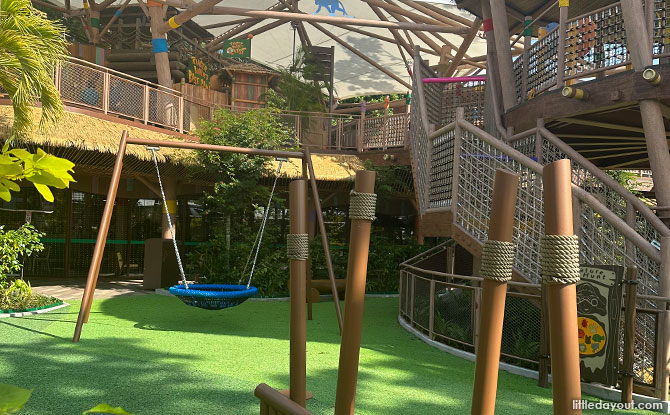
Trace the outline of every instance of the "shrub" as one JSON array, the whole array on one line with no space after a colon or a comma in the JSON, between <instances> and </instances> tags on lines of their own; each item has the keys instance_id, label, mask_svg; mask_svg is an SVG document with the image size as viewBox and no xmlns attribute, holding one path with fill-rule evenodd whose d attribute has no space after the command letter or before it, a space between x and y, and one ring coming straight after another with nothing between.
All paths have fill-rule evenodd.
<instances>
[{"instance_id":1,"label":"shrub","mask_svg":"<svg viewBox=\"0 0 670 415\"><path fill-rule=\"evenodd\" d=\"M25 258L36 252L42 251L44 247L40 239L45 234L38 232L31 224L27 223L16 230L5 231L4 226L0 226L0 288L5 287L8 282L8 278L10 274L18 272L23 268Z\"/></svg>"}]
</instances>

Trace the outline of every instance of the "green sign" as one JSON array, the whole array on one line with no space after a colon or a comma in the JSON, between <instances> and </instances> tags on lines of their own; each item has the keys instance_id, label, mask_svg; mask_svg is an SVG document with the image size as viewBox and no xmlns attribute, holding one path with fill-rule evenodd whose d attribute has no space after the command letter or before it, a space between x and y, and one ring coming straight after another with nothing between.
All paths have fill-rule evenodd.
<instances>
[{"instance_id":1,"label":"green sign","mask_svg":"<svg viewBox=\"0 0 670 415\"><path fill-rule=\"evenodd\" d=\"M187 82L191 84L197 85L205 88L209 88L209 73L208 66L200 59L194 56L191 56L188 62L187 71Z\"/></svg>"},{"instance_id":2,"label":"green sign","mask_svg":"<svg viewBox=\"0 0 670 415\"><path fill-rule=\"evenodd\" d=\"M223 48L223 56L228 58L239 59L251 59L251 39L234 39L224 41Z\"/></svg>"}]
</instances>

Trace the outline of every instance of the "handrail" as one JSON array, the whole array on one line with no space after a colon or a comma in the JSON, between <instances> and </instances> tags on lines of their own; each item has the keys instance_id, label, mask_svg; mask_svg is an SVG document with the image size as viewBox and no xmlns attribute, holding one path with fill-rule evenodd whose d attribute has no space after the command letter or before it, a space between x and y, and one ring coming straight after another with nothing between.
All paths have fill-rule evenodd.
<instances>
[{"instance_id":1,"label":"handrail","mask_svg":"<svg viewBox=\"0 0 670 415\"><path fill-rule=\"evenodd\" d=\"M652 211L649 207L627 189L617 182L572 148L544 127L539 129L543 137L549 141L567 155L576 161L585 169L614 190L628 202L630 202L657 231L663 236L670 236L670 230Z\"/></svg>"},{"instance_id":2,"label":"handrail","mask_svg":"<svg viewBox=\"0 0 670 415\"><path fill-rule=\"evenodd\" d=\"M425 96L424 92L421 72L421 68L422 62L417 48L415 55L414 64L415 65L414 72L418 98L417 96L416 98L420 104L419 106L421 120L424 128L424 131L429 132L430 130L429 128L430 124L428 120L427 112L425 106ZM417 106L412 107L416 108Z\"/></svg>"},{"instance_id":3,"label":"handrail","mask_svg":"<svg viewBox=\"0 0 670 415\"><path fill-rule=\"evenodd\" d=\"M610 222L614 228L627 238L638 248L657 263L661 263L661 255L659 251L625 222L604 205L596 198L577 185L572 184L572 192L576 197L589 205L594 211L602 216ZM543 166L529 158L513 148L464 120L457 120L457 124L465 130L473 134L493 147L542 176Z\"/></svg>"},{"instance_id":4,"label":"handrail","mask_svg":"<svg viewBox=\"0 0 670 415\"><path fill-rule=\"evenodd\" d=\"M438 271L424 269L411 265L406 264L402 263L401 267L409 269L418 272L424 273L429 275L442 277L449 278L459 279L471 281L476 281L480 282L484 280L484 277L462 275L449 273ZM529 288L541 288L542 284L531 283L518 281L509 281L506 283L510 286L517 286Z\"/></svg>"},{"instance_id":5,"label":"handrail","mask_svg":"<svg viewBox=\"0 0 670 415\"><path fill-rule=\"evenodd\" d=\"M412 262L417 260L422 259L427 256L432 255L446 249L447 245L453 243L453 241L445 241L433 247L426 251L420 253L402 262L399 266L408 265Z\"/></svg>"},{"instance_id":6,"label":"handrail","mask_svg":"<svg viewBox=\"0 0 670 415\"><path fill-rule=\"evenodd\" d=\"M265 405L269 405L273 410L272 414L278 412L285 415L311 415L312 413L265 383L261 383L254 389L254 394L261 402L261 408ZM267 406L265 414L269 413L271 412L267 412Z\"/></svg>"}]
</instances>

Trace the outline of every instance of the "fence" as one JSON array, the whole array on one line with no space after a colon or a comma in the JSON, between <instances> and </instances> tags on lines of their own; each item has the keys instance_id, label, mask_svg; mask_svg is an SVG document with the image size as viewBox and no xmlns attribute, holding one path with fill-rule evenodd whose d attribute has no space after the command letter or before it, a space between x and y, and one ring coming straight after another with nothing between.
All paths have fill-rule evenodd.
<instances>
[{"instance_id":1,"label":"fence","mask_svg":"<svg viewBox=\"0 0 670 415\"><path fill-rule=\"evenodd\" d=\"M211 120L215 108L227 108L233 111L247 111L228 106L207 103L200 99L193 99L179 91L161 86L123 73L76 58L70 57L63 65L57 68L54 74L54 81L64 103L86 108L183 133L193 132L201 120ZM382 117L362 118L358 115L349 115L305 112L282 111L277 113L277 118L296 138L296 144L340 150L382 150L407 146L409 114L386 115Z\"/></svg>"},{"instance_id":2,"label":"fence","mask_svg":"<svg viewBox=\"0 0 670 415\"><path fill-rule=\"evenodd\" d=\"M670 255L670 231L654 213L636 197L542 126L514 135L505 143L479 129L457 112L456 121L428 134L428 110L422 89L421 72L415 70L415 100L412 110L410 153L420 209L424 215L449 209L454 221L453 227L476 245L485 241L491 210L490 204L495 170L501 168L519 174L520 178L514 228L514 240L517 250L514 266L516 271L532 283L540 283L539 241L544 233L542 182L542 165L567 157L572 165L574 228L580 239L580 263L590 265L603 264L638 267L639 277L638 314L636 332L635 381L654 393L667 395L667 372L662 362L668 349L663 338L668 314L665 310L669 295L668 288L661 277L668 278L670 261L661 261ZM419 315L416 323L423 326Z\"/></svg>"},{"instance_id":3,"label":"fence","mask_svg":"<svg viewBox=\"0 0 670 415\"><path fill-rule=\"evenodd\" d=\"M558 56L560 26L555 28L533 44L526 52L514 61L514 74L518 100L523 101L556 86L559 71L563 71L565 80L575 80L567 83L572 83L581 78L588 78L598 76L606 76L608 72L631 64L630 55L627 47L624 20L621 6L618 2L570 19L565 25L565 54L562 58ZM643 1L644 6L651 5L654 10L645 14L651 18L648 24L653 25L653 41L651 45L654 59L670 56L670 20L670 3L664 0Z\"/></svg>"},{"instance_id":4,"label":"fence","mask_svg":"<svg viewBox=\"0 0 670 415\"><path fill-rule=\"evenodd\" d=\"M430 251L400 264L400 278L399 315L408 323L432 339L470 352L474 351L478 335L478 316L481 300L481 284L482 278L437 271L426 266L433 256L444 255L446 244L441 244ZM511 282L507 294L501 348L501 354L504 359L519 365L536 369L540 363L541 328L541 286L537 284L517 284Z\"/></svg>"}]
</instances>

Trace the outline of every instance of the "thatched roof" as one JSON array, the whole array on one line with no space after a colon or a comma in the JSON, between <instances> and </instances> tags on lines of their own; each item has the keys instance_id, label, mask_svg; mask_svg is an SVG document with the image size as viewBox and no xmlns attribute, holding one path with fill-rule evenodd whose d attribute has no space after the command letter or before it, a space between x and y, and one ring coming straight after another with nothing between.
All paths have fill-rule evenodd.
<instances>
[{"instance_id":1,"label":"thatched roof","mask_svg":"<svg viewBox=\"0 0 670 415\"><path fill-rule=\"evenodd\" d=\"M87 115L66 111L62 120L54 127L46 131L32 131L28 143L40 146L72 148L116 155L123 130L128 130L130 136L169 141L182 141L175 136L146 129L101 119ZM166 156L172 163L190 164L193 155L189 152L175 149L163 148L157 155L158 160L162 162L166 161ZM13 110L11 106L0 105L0 131L7 131L13 122ZM125 154L147 161L152 160L151 153L141 146L129 145ZM33 117L37 126L41 113L41 108L33 108Z\"/></svg>"},{"instance_id":2,"label":"thatched roof","mask_svg":"<svg viewBox=\"0 0 670 415\"><path fill-rule=\"evenodd\" d=\"M131 137L172 141L183 141L183 139L170 134L101 119L88 115L66 111L64 118L53 128L46 132L34 131L27 140L26 145L40 146L56 155L67 158L79 165L87 164L99 173L111 172L113 157L117 152L123 130L128 130ZM362 161L355 155L319 155L313 154L312 159L317 180L324 181L353 181L356 171L364 168ZM179 176L184 174L184 169L197 170L198 166L195 151L163 147L157 154L159 162L169 164L163 168L166 176L174 175ZM137 160L123 164L125 170L151 175L153 170L152 154L142 146L129 144L125 153ZM13 121L13 111L11 106L0 104L0 136L6 135ZM300 160L292 159L282 167L282 177L289 179L302 178L302 168ZM268 160L269 171L276 171L278 161ZM33 113L36 125L42 112L36 107ZM99 157L90 157L97 153ZM206 176L202 176L202 180L207 180Z\"/></svg>"}]
</instances>

